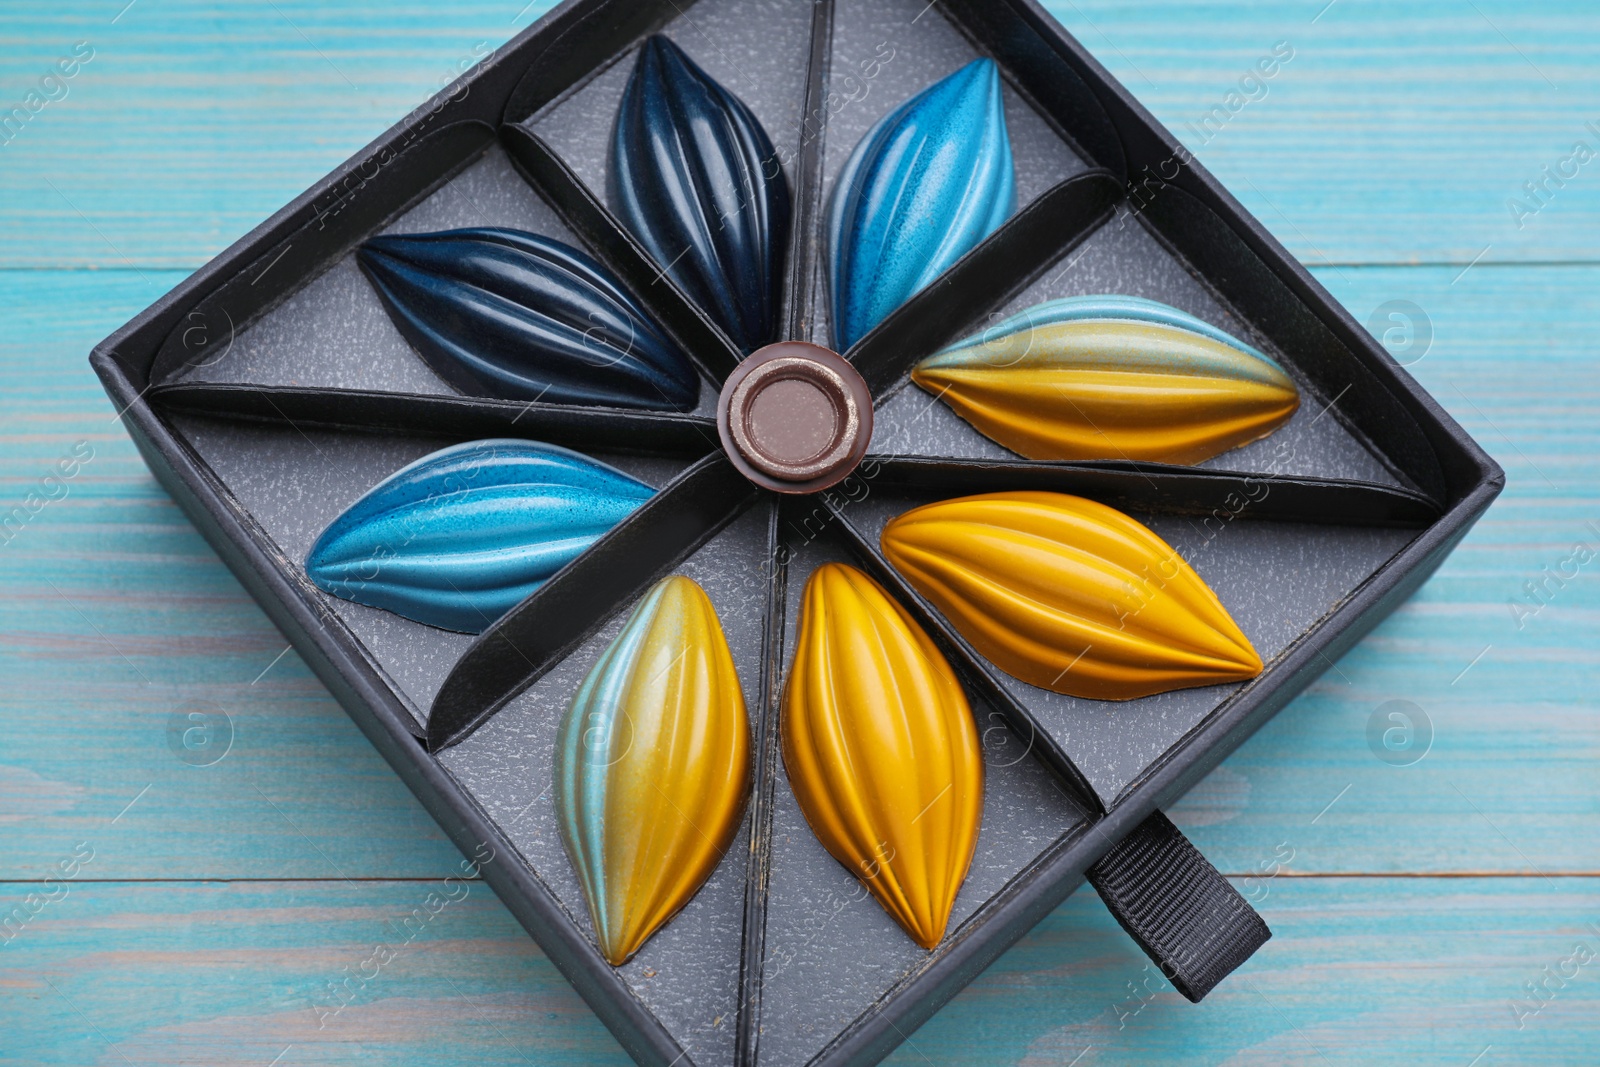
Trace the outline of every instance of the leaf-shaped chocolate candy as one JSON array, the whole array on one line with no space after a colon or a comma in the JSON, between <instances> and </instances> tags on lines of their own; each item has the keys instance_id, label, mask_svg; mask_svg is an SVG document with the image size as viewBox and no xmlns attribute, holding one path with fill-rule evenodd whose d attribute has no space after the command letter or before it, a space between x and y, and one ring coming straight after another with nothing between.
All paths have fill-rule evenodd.
<instances>
[{"instance_id":1,"label":"leaf-shaped chocolate candy","mask_svg":"<svg viewBox=\"0 0 1600 1067\"><path fill-rule=\"evenodd\" d=\"M746 105L698 66L670 39L657 35L646 40L621 102L615 124L608 179L610 200L614 210L673 281L747 353L777 339L780 292L791 211L789 188L770 138Z\"/></svg>"},{"instance_id":2,"label":"leaf-shaped chocolate candy","mask_svg":"<svg viewBox=\"0 0 1600 1067\"><path fill-rule=\"evenodd\" d=\"M999 227L1013 213L1016 204L1013 167L999 76L993 60L978 59L924 90L881 119L857 145L836 182L831 198L832 316L837 349L845 350Z\"/></svg>"},{"instance_id":3,"label":"leaf-shaped chocolate candy","mask_svg":"<svg viewBox=\"0 0 1600 1067\"><path fill-rule=\"evenodd\" d=\"M912 381L935 395L987 437L1028 458L1043 460L1128 459L1193 464L1263 437L1288 421L1300 403L1295 383L1274 360L1216 327L1162 303L1126 296L1089 296L1052 301L1031 307L922 361L912 372Z\"/></svg>"},{"instance_id":4,"label":"leaf-shaped chocolate candy","mask_svg":"<svg viewBox=\"0 0 1600 1067\"><path fill-rule=\"evenodd\" d=\"M750 745L743 693L715 609L701 587L684 576L671 576L650 589L574 694L557 735L553 793L563 842L586 895L601 951L612 965L620 965L691 899L715 868L736 835L749 788Z\"/></svg>"},{"instance_id":5,"label":"leaf-shaped chocolate candy","mask_svg":"<svg viewBox=\"0 0 1600 1067\"><path fill-rule=\"evenodd\" d=\"M1124 700L1172 690L1249 679L1262 671L1261 659L1212 591L1172 547L1146 527L1119 511L1084 498L1049 492L1006 492L953 499L913 509L891 520L880 537L886 559L990 662L1024 682L1060 693L1105 700Z\"/></svg>"},{"instance_id":6,"label":"leaf-shaped chocolate candy","mask_svg":"<svg viewBox=\"0 0 1600 1067\"><path fill-rule=\"evenodd\" d=\"M436 373L463 393L566 404L685 411L695 408L700 381L690 362L609 271L587 255L561 242L517 230L485 228L374 237L362 245L357 258L399 330Z\"/></svg>"},{"instance_id":7,"label":"leaf-shaped chocolate candy","mask_svg":"<svg viewBox=\"0 0 1600 1067\"><path fill-rule=\"evenodd\" d=\"M306 559L307 576L325 592L442 628L472 633L481 632L651 496L652 488L592 458L552 445L515 439L490 439L451 446L418 460L379 483L334 520L316 541Z\"/></svg>"},{"instance_id":8,"label":"leaf-shaped chocolate candy","mask_svg":"<svg viewBox=\"0 0 1600 1067\"><path fill-rule=\"evenodd\" d=\"M803 595L795 657L786 688L781 729L783 755L789 781L804 816L824 847L853 874L918 945L931 949L941 940L976 846L983 805L983 769L979 741L967 700L952 670L927 634L874 580L856 568L831 562L813 572Z\"/></svg>"}]
</instances>

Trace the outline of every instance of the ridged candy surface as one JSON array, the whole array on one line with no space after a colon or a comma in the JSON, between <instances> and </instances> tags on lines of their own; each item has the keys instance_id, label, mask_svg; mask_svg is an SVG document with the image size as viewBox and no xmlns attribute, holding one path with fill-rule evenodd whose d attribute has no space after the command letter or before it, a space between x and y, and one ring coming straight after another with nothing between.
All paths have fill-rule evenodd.
<instances>
[{"instance_id":1,"label":"ridged candy surface","mask_svg":"<svg viewBox=\"0 0 1600 1067\"><path fill-rule=\"evenodd\" d=\"M672 576L652 587L574 694L558 732L553 794L563 842L583 888L603 955L614 965L621 965L692 898L720 861L736 835L748 792L750 743L743 693L715 609L701 587L684 576Z\"/></svg>"},{"instance_id":2,"label":"ridged candy surface","mask_svg":"<svg viewBox=\"0 0 1600 1067\"><path fill-rule=\"evenodd\" d=\"M829 229L832 264L832 314L836 348L845 351L915 293L925 287L1003 223L1016 207L1014 171L998 70L991 59L977 59L921 92L882 118L857 145L840 174L831 195Z\"/></svg>"},{"instance_id":3,"label":"ridged candy surface","mask_svg":"<svg viewBox=\"0 0 1600 1067\"><path fill-rule=\"evenodd\" d=\"M1002 670L1030 684L1066 695L1122 701L1171 690L1248 679L1261 672L1262 660L1213 592L1171 546L1143 525L1117 510L1079 497L1047 492L1006 492L953 499L913 509L891 520L880 537L886 559L985 657Z\"/></svg>"},{"instance_id":4,"label":"ridged candy surface","mask_svg":"<svg viewBox=\"0 0 1600 1067\"><path fill-rule=\"evenodd\" d=\"M610 272L586 254L561 242L516 230L485 228L371 238L361 247L357 259L401 333L438 375L463 393L553 403L683 411L693 410L699 395L699 378L688 359Z\"/></svg>"},{"instance_id":5,"label":"ridged candy surface","mask_svg":"<svg viewBox=\"0 0 1600 1067\"><path fill-rule=\"evenodd\" d=\"M1287 422L1300 404L1295 383L1275 361L1217 328L1167 305L1126 296L1091 296L1052 301L1028 309L919 363L911 380L939 398L984 435L1027 458L1046 460L1127 459L1193 464L1261 438Z\"/></svg>"},{"instance_id":6,"label":"ridged candy surface","mask_svg":"<svg viewBox=\"0 0 1600 1067\"><path fill-rule=\"evenodd\" d=\"M614 131L608 179L612 207L667 274L747 353L777 339L780 290L791 215L790 193L775 150L766 132L745 104L714 79L668 38L656 35L645 42L619 108Z\"/></svg>"},{"instance_id":7,"label":"ridged candy surface","mask_svg":"<svg viewBox=\"0 0 1600 1067\"><path fill-rule=\"evenodd\" d=\"M557 446L515 439L492 439L450 446L414 462L378 484L343 512L317 539L306 559L306 572L313 582L327 593L442 628L472 633L482 631L654 494L652 488L601 462Z\"/></svg>"},{"instance_id":8,"label":"ridged candy surface","mask_svg":"<svg viewBox=\"0 0 1600 1067\"><path fill-rule=\"evenodd\" d=\"M789 781L803 814L825 849L854 874L912 939L925 948L935 947L944 935L955 898L970 866L981 822L984 778L980 746L969 705L952 670L926 633L874 580L856 568L830 562L814 571L805 589L795 655L782 707L782 749Z\"/></svg>"}]
</instances>

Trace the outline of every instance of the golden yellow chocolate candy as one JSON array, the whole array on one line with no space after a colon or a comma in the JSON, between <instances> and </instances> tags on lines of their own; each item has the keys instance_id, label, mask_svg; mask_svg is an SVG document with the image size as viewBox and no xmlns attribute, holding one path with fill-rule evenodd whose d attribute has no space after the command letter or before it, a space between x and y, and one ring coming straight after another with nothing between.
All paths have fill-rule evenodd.
<instances>
[{"instance_id":1,"label":"golden yellow chocolate candy","mask_svg":"<svg viewBox=\"0 0 1600 1067\"><path fill-rule=\"evenodd\" d=\"M1114 509L1079 497L1047 492L1006 492L954 499L913 509L890 521L880 537L886 559L984 656L1002 670L1028 683L1063 694L1106 700L1124 700L1172 690L1249 679L1262 671L1261 659L1212 591L1170 545L1140 523Z\"/></svg>"},{"instance_id":2,"label":"golden yellow chocolate candy","mask_svg":"<svg viewBox=\"0 0 1600 1067\"><path fill-rule=\"evenodd\" d=\"M974 852L982 814L983 772L979 741L966 698L952 670L930 638L874 580L853 567L830 562L814 571L804 591L795 658L786 687L781 733L785 767L799 806L824 848L851 871L919 946L932 949L941 939Z\"/></svg>"},{"instance_id":3,"label":"golden yellow chocolate candy","mask_svg":"<svg viewBox=\"0 0 1600 1067\"><path fill-rule=\"evenodd\" d=\"M1043 460L1126 459L1193 464L1261 438L1288 421L1300 404L1296 385L1276 362L1217 328L1168 306L1126 296L1057 300L1027 310L918 364L911 380L940 399L984 435L1027 458Z\"/></svg>"},{"instance_id":4,"label":"golden yellow chocolate candy","mask_svg":"<svg viewBox=\"0 0 1600 1067\"><path fill-rule=\"evenodd\" d=\"M714 870L737 833L749 786L750 747L744 699L728 647L711 601L693 580L673 575L649 591L575 693L559 731L555 761L555 802L563 841L585 893L603 955L615 966L626 962L650 936L688 902Z\"/></svg>"}]
</instances>

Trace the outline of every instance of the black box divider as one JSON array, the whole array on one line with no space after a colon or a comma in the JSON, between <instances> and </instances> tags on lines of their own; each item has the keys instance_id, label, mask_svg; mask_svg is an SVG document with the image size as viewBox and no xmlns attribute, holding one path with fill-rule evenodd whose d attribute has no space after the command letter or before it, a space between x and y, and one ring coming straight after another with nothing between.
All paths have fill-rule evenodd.
<instances>
[{"instance_id":1,"label":"black box divider","mask_svg":"<svg viewBox=\"0 0 1600 1067\"><path fill-rule=\"evenodd\" d=\"M1050 15L1033 0L949 0L943 7L956 24L984 38L992 34L1007 42L1002 53L1020 72L1037 63L1047 70L1062 65L1088 86L1118 135L1133 209L1238 313L1285 351L1335 404L1335 416L1395 472L1441 502L1449 500L1480 473L1472 464L1457 462L1446 473L1439 446L1446 445L1453 422L1436 403L1403 384L1399 365L1253 217L1085 50L1058 32ZM1060 122L1071 122L1071 101L1035 91L1034 96ZM1110 147L1091 136L1079 138L1101 166L1116 168ZM1359 367L1371 372L1367 377L1352 373Z\"/></svg>"},{"instance_id":2,"label":"black box divider","mask_svg":"<svg viewBox=\"0 0 1600 1067\"><path fill-rule=\"evenodd\" d=\"M191 306L163 342L149 372L150 382L168 382L190 367L223 357L235 333L325 270L389 219L422 199L481 155L495 141L493 128L477 120L448 124L408 144L387 163L373 162L373 174L342 199L320 208L314 200L309 218L247 263L236 267L228 278Z\"/></svg>"},{"instance_id":3,"label":"black box divider","mask_svg":"<svg viewBox=\"0 0 1600 1067\"><path fill-rule=\"evenodd\" d=\"M683 293L641 245L537 134L523 125L509 124L501 127L500 140L519 173L543 196L590 248L616 275L718 387L743 356L717 325Z\"/></svg>"},{"instance_id":4,"label":"black box divider","mask_svg":"<svg viewBox=\"0 0 1600 1067\"><path fill-rule=\"evenodd\" d=\"M953 917L951 930L936 948L922 955L878 994L878 999L842 1028L845 1034L889 1029L880 1016L902 989L926 987L927 974L937 973L967 957L985 938L973 936L1016 906L1017 894L1027 895L1030 884L1036 886L1041 873L1059 866L1068 843L1078 843L1094 832L1094 806L1085 804L1052 773L1049 763L1024 747L1020 756L1006 758L1003 764L989 762L996 747L991 735L1008 729L993 719L994 710L966 676L962 674L983 738L986 768L985 828L979 843L993 830L989 825L990 809L997 798L989 791L1016 787L1015 778L1008 786L998 784L1007 775L999 769L1026 762L1041 781L1049 780L1076 817L1055 835L1041 843L1003 884L991 890L975 909L958 920ZM786 497L780 508L780 538L779 565L791 571L784 578L791 597L809 577L808 570L795 574L792 569L816 563L818 557L848 562L873 570L873 562L848 527L834 521L812 501ZM763 1001L746 1001L744 1025L752 1030L747 1056L739 1063L791 1062L792 1047L773 1052L760 1044L764 1033L771 1042L773 1029L784 1027L784 1020L765 1020ZM784 956L782 941L763 952L760 965L769 972L775 963L780 970L797 962L792 956ZM821 1050L811 1062L872 1063L873 1057L856 1054L841 1061L831 1060L829 1051ZM1011 745L1026 740L1007 733L1008 741L1002 743L1005 753L1011 753ZM775 783L787 774L776 757L773 764ZM841 866L824 852L814 861L836 868ZM809 836L812 831L801 822L787 829ZM784 616L796 616L793 603L782 607ZM890 1046L910 1031L903 1027L899 1036L887 1039ZM779 661L785 673L791 666L787 659ZM953 987L936 1002L940 1003L955 991ZM869 909L876 914L879 906L869 901ZM936 643L939 639L938 631L930 631ZM775 852L780 843L769 838ZM794 651L791 634L788 653ZM1105 840L1105 848L1114 843L1113 839ZM818 993L825 1000L829 989ZM960 676L960 666L952 661ZM878 914L878 922L888 921Z\"/></svg>"},{"instance_id":5,"label":"black box divider","mask_svg":"<svg viewBox=\"0 0 1600 1067\"><path fill-rule=\"evenodd\" d=\"M1280 653L1272 665L1274 684L1266 687L1247 687L1199 722L1123 787L1113 800L1113 812L1143 805L1146 811L1168 807L1224 761L1234 751L1410 597L1433 575L1503 488L1503 476L1497 467L1456 505L1453 513L1475 515L1473 520L1457 528L1448 524L1449 514L1423 532L1374 573L1335 610L1316 622Z\"/></svg>"},{"instance_id":6,"label":"black box divider","mask_svg":"<svg viewBox=\"0 0 1600 1067\"><path fill-rule=\"evenodd\" d=\"M770 504L767 555L763 563L768 573L768 610L763 643L765 651L760 689L761 699L752 727L752 749L755 755L750 807L750 850L742 940L739 1007L735 1045L735 1063L754 1064L757 1058L763 966L766 953L766 917L771 864L771 840L775 784L781 771L778 726L784 665L782 661L787 573L785 555L780 552L783 500Z\"/></svg>"},{"instance_id":7,"label":"black box divider","mask_svg":"<svg viewBox=\"0 0 1600 1067\"><path fill-rule=\"evenodd\" d=\"M1354 358L1355 353L1274 274L1238 233L1205 204L1175 186L1157 190L1142 204L1142 214L1162 237L1244 318L1273 341L1322 392L1329 412L1396 474L1437 500L1443 500L1448 490L1437 453L1418 423L1416 410L1407 410L1379 377Z\"/></svg>"},{"instance_id":8,"label":"black box divider","mask_svg":"<svg viewBox=\"0 0 1600 1067\"><path fill-rule=\"evenodd\" d=\"M584 928L574 923L569 912L538 873L522 860L509 836L469 791L434 758L406 755L420 771L400 774L465 857L482 856L487 845L490 858L478 862L482 876L523 928L533 935L544 952L636 1063L664 1067L694 1063L673 1034L634 992L620 973L605 960ZM374 743L393 765L397 758L374 737Z\"/></svg>"},{"instance_id":9,"label":"black box divider","mask_svg":"<svg viewBox=\"0 0 1600 1067\"><path fill-rule=\"evenodd\" d=\"M325 604L311 586L298 562L288 558L261 524L240 503L197 450L144 400L138 398L125 377L112 398L125 412L124 424L163 487L178 500L209 540L227 530L227 540L212 540L212 544L229 546L220 554L284 634L304 637L296 646L311 663L331 664L336 657L342 670L340 688L355 686L367 694L368 705L391 732L396 730L421 738L421 727L389 682L386 672L345 622ZM95 354L90 361L103 376L120 367L109 355ZM242 566L244 558L270 562L270 570ZM154 464L150 457L164 454L179 461L171 466ZM315 652L306 650L313 634L318 642Z\"/></svg>"},{"instance_id":10,"label":"black box divider","mask_svg":"<svg viewBox=\"0 0 1600 1067\"><path fill-rule=\"evenodd\" d=\"M907 976L884 993L877 1003L842 1030L811 1061L819 1064L862 1065L878 1063L1073 893L1083 881L1085 870L1139 822L1114 812L1103 818L1093 816L1066 833L981 907L975 916L936 947L922 969Z\"/></svg>"},{"instance_id":11,"label":"black box divider","mask_svg":"<svg viewBox=\"0 0 1600 1067\"><path fill-rule=\"evenodd\" d=\"M1423 528L1437 520L1441 511L1432 499L1410 490L1367 482L1320 479L1301 476L1237 473L1172 465L1122 462L1084 463L1011 462L868 455L856 476L877 485L941 492L952 496L1013 490L1043 490L1078 494L1121 509L1208 517L1224 524L1242 518L1318 524Z\"/></svg>"},{"instance_id":12,"label":"black box divider","mask_svg":"<svg viewBox=\"0 0 1600 1067\"><path fill-rule=\"evenodd\" d=\"M1033 97L1093 155L1097 164L1121 173L1131 185L1145 177L1139 166L1172 156L1170 137L1154 120L1077 41L1064 36L1057 21L1036 0L942 0L940 10L970 37L991 43L995 56L1011 66ZM1090 99L1084 99L1072 90L1081 84L1087 88ZM1088 123L1078 126L1077 117L1088 116ZM1115 142L1106 137L1107 131L1115 135Z\"/></svg>"},{"instance_id":13,"label":"black box divider","mask_svg":"<svg viewBox=\"0 0 1600 1067\"><path fill-rule=\"evenodd\" d=\"M260 566L270 545L187 444L139 398L138 390L113 354L100 350L90 357L137 447L164 488L170 492L305 660L357 724L465 856L479 857L483 877L630 1054L639 1062L664 1065L681 1062L682 1050L661 1023L640 1003L536 875L514 859L515 850L496 825L423 748L414 720L347 632L342 632L281 568ZM493 858L482 859L487 844Z\"/></svg>"},{"instance_id":14,"label":"black box divider","mask_svg":"<svg viewBox=\"0 0 1600 1067\"><path fill-rule=\"evenodd\" d=\"M813 267L823 256L822 166L830 66L834 0L815 0L806 97L800 125L801 140L795 171L797 188L791 189L793 209L788 247L783 317L787 339L802 340L810 337L817 274Z\"/></svg>"},{"instance_id":15,"label":"black box divider","mask_svg":"<svg viewBox=\"0 0 1600 1067\"><path fill-rule=\"evenodd\" d=\"M1073 801L1089 813L1100 813L1106 809L1096 790L1067 753L1047 732L1037 728L1030 713L995 679L987 662L944 621L943 617L888 564L877 545L866 538L848 518L843 507L823 498L796 502L809 513L785 520L790 533L807 540L817 536L834 536L844 543L867 571L905 606L936 642L965 685L1001 713L1014 735L1023 743L1026 750L1040 752L1044 764L1054 772ZM809 524L817 522L817 533L813 533Z\"/></svg>"},{"instance_id":16,"label":"black box divider","mask_svg":"<svg viewBox=\"0 0 1600 1067\"><path fill-rule=\"evenodd\" d=\"M1097 170L1070 177L1039 196L936 279L890 314L846 353L877 397L886 393L918 361L954 339L986 313L1005 303L1112 217L1124 191L1111 171Z\"/></svg>"},{"instance_id":17,"label":"black box divider","mask_svg":"<svg viewBox=\"0 0 1600 1067\"><path fill-rule=\"evenodd\" d=\"M1011 85L1083 155L1112 172L1121 183L1128 180L1128 167L1121 136L1102 103L1059 45L1059 36L1052 26L1041 33L1042 27L1011 5L985 0L946 0L940 9L975 46L993 56L1005 71Z\"/></svg>"},{"instance_id":18,"label":"black box divider","mask_svg":"<svg viewBox=\"0 0 1600 1067\"><path fill-rule=\"evenodd\" d=\"M1273 341L1323 391L1335 417L1395 473L1441 502L1449 495L1439 457L1418 420L1418 404L1409 389L1398 392L1414 402L1403 403L1391 385L1398 366L1242 208L1091 56L1062 38L1049 15L1032 0L949 0L942 10L972 38L994 42L993 53L1008 66L1025 92L1102 166L1124 176L1134 210L1201 277L1245 319ZM1436 405L1426 402L1430 425L1445 417ZM1241 228L1227 224L1218 211L1245 222ZM1350 373L1362 364L1377 373L1368 377ZM1456 477L1470 479L1473 472L1461 469Z\"/></svg>"},{"instance_id":19,"label":"black box divider","mask_svg":"<svg viewBox=\"0 0 1600 1067\"><path fill-rule=\"evenodd\" d=\"M700 456L720 448L713 420L675 413L651 413L613 408L567 406L502 399L335 389L182 382L150 389L149 400L162 410L239 420L373 433L436 433L465 440L488 437L528 437L567 447L633 453Z\"/></svg>"},{"instance_id":20,"label":"black box divider","mask_svg":"<svg viewBox=\"0 0 1600 1067\"><path fill-rule=\"evenodd\" d=\"M525 71L508 95L499 120L503 124L520 122L581 87L631 49L632 45L663 27L693 5L694 0L605 0L590 4L570 0L544 17L550 24L543 46L519 57Z\"/></svg>"},{"instance_id":21,"label":"black box divider","mask_svg":"<svg viewBox=\"0 0 1600 1067\"><path fill-rule=\"evenodd\" d=\"M546 671L652 581L693 552L746 509L757 491L720 453L704 458L660 491L481 634L456 663L437 694L429 716L427 735L430 749L437 750L459 742Z\"/></svg>"},{"instance_id":22,"label":"black box divider","mask_svg":"<svg viewBox=\"0 0 1600 1067\"><path fill-rule=\"evenodd\" d=\"M273 256L311 223L320 223L319 232L363 200L390 204L376 223L347 228L361 231L355 241L427 196L429 189L405 189L399 182L378 181L423 140L463 120L487 125L492 132L503 119L514 90L535 105L557 97L590 72L576 68L573 59L597 41L604 42L620 31L642 36L683 10L693 0L568 0L420 106L153 303L96 348L141 386L168 377L188 361L211 358L204 349L242 323L186 318L207 295L253 265L273 265ZM167 333L198 327L212 335L208 342L191 333L188 351L174 352L171 367L157 359ZM451 159L431 152L448 170L465 168L472 158ZM315 272L291 280L289 290L305 283ZM135 402L139 394L136 388L118 409Z\"/></svg>"},{"instance_id":23,"label":"black box divider","mask_svg":"<svg viewBox=\"0 0 1600 1067\"><path fill-rule=\"evenodd\" d=\"M1092 785L1103 812L1119 801L1141 774L1201 725L1241 704L1252 707L1262 692L1272 692L1298 649L1333 620L1341 617L1351 602L1371 586L1437 524L1414 534L1396 530L1379 537L1380 530L1369 529L1360 540L1371 542L1360 570L1335 585L1325 600L1313 591L1305 604L1316 611L1293 610L1287 631L1273 623L1259 634L1255 627L1283 611L1277 609L1264 616L1246 601L1236 607L1225 588L1217 590L1259 649L1266 669L1250 681L1178 691L1178 707L1155 719L1142 714L1152 700L1163 701L1173 693L1128 703L1132 710L1124 715L1115 735L1139 746L1143 739L1160 739L1159 747L1141 752L1139 769L1118 781L1116 773L1106 774L1104 747L1096 742L1095 728L1080 736L1073 735L1074 725L1057 714L1064 698L1085 708L1116 709L1122 703L1059 697L1011 677L983 657L945 619L941 611L885 563L885 584L899 593L970 659L973 670L1009 697L1008 707L1031 723L1040 742L1058 737L1063 729L1072 737L1038 747L1053 758L1066 744L1073 771L1091 770L1081 776ZM1135 515L1169 540L1204 577L1208 565L1214 565L1213 546L1224 542L1232 520L1220 515L1178 523L1172 517ZM874 551L881 528L893 515L931 500L919 499L873 501L858 493L847 504L836 507L843 524ZM1306 581L1291 567L1272 572L1293 600ZM1268 532L1274 543L1282 536L1269 524L1246 522L1237 527ZM1164 722L1180 726L1188 719L1191 725L1174 732ZM1246 589L1258 589L1261 582L1245 580ZM1241 595L1236 570L1233 595ZM1340 565L1336 554L1331 564L1338 575ZM1286 536L1297 536L1291 527Z\"/></svg>"}]
</instances>

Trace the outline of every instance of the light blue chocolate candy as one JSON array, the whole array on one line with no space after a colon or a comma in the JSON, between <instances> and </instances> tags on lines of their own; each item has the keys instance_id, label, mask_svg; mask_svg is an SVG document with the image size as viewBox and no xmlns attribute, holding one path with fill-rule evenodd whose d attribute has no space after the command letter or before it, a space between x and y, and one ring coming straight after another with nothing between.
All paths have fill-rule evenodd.
<instances>
[{"instance_id":1,"label":"light blue chocolate candy","mask_svg":"<svg viewBox=\"0 0 1600 1067\"><path fill-rule=\"evenodd\" d=\"M1014 212L1016 203L1013 166L998 71L992 60L978 59L931 86L884 117L857 145L832 191L829 223L832 260L832 314L836 347L845 350L994 231Z\"/></svg>"},{"instance_id":2,"label":"light blue chocolate candy","mask_svg":"<svg viewBox=\"0 0 1600 1067\"><path fill-rule=\"evenodd\" d=\"M653 495L652 488L607 465L558 446L516 439L490 439L451 446L425 457L386 478L348 508L320 536L306 558L306 573L318 587L333 595L442 628L471 633L481 632Z\"/></svg>"}]
</instances>

